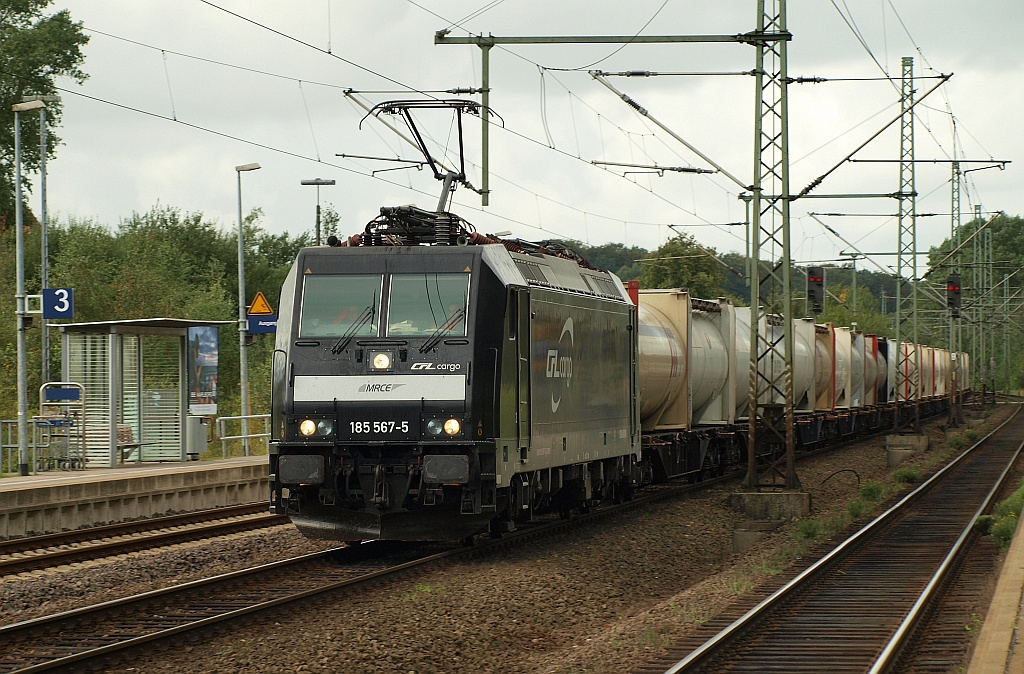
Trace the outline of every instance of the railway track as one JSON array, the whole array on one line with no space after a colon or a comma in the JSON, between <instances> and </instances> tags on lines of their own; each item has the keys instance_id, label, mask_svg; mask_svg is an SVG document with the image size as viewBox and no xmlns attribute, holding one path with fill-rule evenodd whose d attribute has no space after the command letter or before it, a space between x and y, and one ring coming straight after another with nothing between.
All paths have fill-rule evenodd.
<instances>
[{"instance_id":1,"label":"railway track","mask_svg":"<svg viewBox=\"0 0 1024 674\"><path fill-rule=\"evenodd\" d=\"M308 602L395 573L416 573L416 567L460 555L473 555L519 545L657 502L706 488L710 484L733 479L731 475L695 485L681 483L656 485L633 501L566 520L554 516L497 540L484 539L474 548L402 547L374 542L351 548L342 548L181 585L118 600L0 627L0 671L21 672L64 671L87 667L94 662L120 658L126 662L143 648L161 647L219 627L231 630L232 623L248 620L262 612L296 602Z\"/></svg>"},{"instance_id":2,"label":"railway track","mask_svg":"<svg viewBox=\"0 0 1024 674\"><path fill-rule=\"evenodd\" d=\"M391 546L370 544L351 548L340 548L290 559L26 621L0 627L0 669L7 672L73 671L125 651L186 633L209 629L219 623L243 619L248 615L400 571L460 551L422 545Z\"/></svg>"},{"instance_id":3,"label":"railway track","mask_svg":"<svg viewBox=\"0 0 1024 674\"><path fill-rule=\"evenodd\" d=\"M398 573L416 573L416 568L460 556L489 554L573 529L702 487L702 485L662 485L632 501L566 519L554 515L499 539L482 539L473 547L438 544L400 544L375 541L352 547L343 547L209 578L0 627L0 671L15 673L75 671L119 657L128 659L142 647L151 648L158 642L166 643L251 618L255 615L290 603L305 602Z\"/></svg>"},{"instance_id":4,"label":"railway track","mask_svg":"<svg viewBox=\"0 0 1024 674\"><path fill-rule=\"evenodd\" d=\"M31 537L0 541L0 575L4 575L47 568L223 535L288 523L287 517L268 514L266 503L253 503L169 516Z\"/></svg>"},{"instance_id":5,"label":"railway track","mask_svg":"<svg viewBox=\"0 0 1024 674\"><path fill-rule=\"evenodd\" d=\"M1024 446L1024 416L1018 408L1014 416L913 492L769 596L756 598L736 612L708 623L699 634L678 644L669 657L643 666L636 672L675 674L683 672L868 672L872 674L907 669L908 663L900 661L922 642L924 651L933 653L942 647L928 641L918 628L933 614L974 545L976 520L995 501Z\"/></svg>"}]
</instances>

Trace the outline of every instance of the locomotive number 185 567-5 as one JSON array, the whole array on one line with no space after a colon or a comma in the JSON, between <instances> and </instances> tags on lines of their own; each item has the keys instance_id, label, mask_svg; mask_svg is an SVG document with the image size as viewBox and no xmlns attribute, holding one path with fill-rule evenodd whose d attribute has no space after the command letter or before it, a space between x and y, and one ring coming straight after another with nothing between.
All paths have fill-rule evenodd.
<instances>
[{"instance_id":1,"label":"locomotive number 185 567-5","mask_svg":"<svg viewBox=\"0 0 1024 674\"><path fill-rule=\"evenodd\" d=\"M410 429L408 421L398 421L391 420L387 421L349 421L349 429L352 434L377 434L408 433Z\"/></svg>"}]
</instances>

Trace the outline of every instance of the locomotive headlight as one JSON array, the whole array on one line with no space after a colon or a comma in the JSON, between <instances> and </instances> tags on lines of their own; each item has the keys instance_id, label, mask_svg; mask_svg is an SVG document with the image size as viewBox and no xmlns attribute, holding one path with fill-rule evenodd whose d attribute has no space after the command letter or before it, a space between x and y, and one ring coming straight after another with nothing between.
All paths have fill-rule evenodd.
<instances>
[{"instance_id":1,"label":"locomotive headlight","mask_svg":"<svg viewBox=\"0 0 1024 674\"><path fill-rule=\"evenodd\" d=\"M436 419L431 419L427 422L426 427L427 432L431 435L438 436L445 430L445 424L442 420L434 418Z\"/></svg>"},{"instance_id":2,"label":"locomotive headlight","mask_svg":"<svg viewBox=\"0 0 1024 674\"><path fill-rule=\"evenodd\" d=\"M332 434L333 430L333 422L326 419L318 421L316 429L318 434L322 436L327 436Z\"/></svg>"},{"instance_id":3,"label":"locomotive headlight","mask_svg":"<svg viewBox=\"0 0 1024 674\"><path fill-rule=\"evenodd\" d=\"M305 419L299 423L299 432L304 436L312 436L317 430L317 423L310 419Z\"/></svg>"},{"instance_id":4,"label":"locomotive headlight","mask_svg":"<svg viewBox=\"0 0 1024 674\"><path fill-rule=\"evenodd\" d=\"M444 422L443 427L444 432L448 434L449 436L453 436L459 433L461 429L461 425L459 421L454 418L450 418Z\"/></svg>"},{"instance_id":5,"label":"locomotive headlight","mask_svg":"<svg viewBox=\"0 0 1024 674\"><path fill-rule=\"evenodd\" d=\"M379 352L373 356L372 362L374 369L383 370L389 369L391 365L391 358L388 353Z\"/></svg>"}]
</instances>

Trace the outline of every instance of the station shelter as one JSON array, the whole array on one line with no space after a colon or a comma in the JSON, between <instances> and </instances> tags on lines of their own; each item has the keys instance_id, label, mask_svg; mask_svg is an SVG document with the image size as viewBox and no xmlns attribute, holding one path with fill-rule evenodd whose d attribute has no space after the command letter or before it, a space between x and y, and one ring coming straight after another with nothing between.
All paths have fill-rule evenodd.
<instances>
[{"instance_id":1,"label":"station shelter","mask_svg":"<svg viewBox=\"0 0 1024 674\"><path fill-rule=\"evenodd\" d=\"M216 327L237 324L233 321L200 321L170 318L143 319L63 324L59 325L62 335L62 377L65 383L80 384L84 423L82 437L84 466L89 468L112 467L125 462L185 461L198 458L199 453L205 451L210 418L203 414L216 411ZM213 328L213 356L203 372L189 372L189 368L197 369L194 350L201 345L188 343L191 328ZM189 381L204 389L204 406L190 404Z\"/></svg>"}]
</instances>

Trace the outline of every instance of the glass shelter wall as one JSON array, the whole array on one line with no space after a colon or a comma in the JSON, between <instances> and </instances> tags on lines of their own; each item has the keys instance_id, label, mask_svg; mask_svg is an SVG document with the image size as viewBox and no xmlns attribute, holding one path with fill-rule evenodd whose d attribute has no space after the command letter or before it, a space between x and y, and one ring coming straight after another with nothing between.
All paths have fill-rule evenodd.
<instances>
[{"instance_id":1,"label":"glass shelter wall","mask_svg":"<svg viewBox=\"0 0 1024 674\"><path fill-rule=\"evenodd\" d=\"M177 319L140 319L136 320L61 325L63 349L63 381L81 383L85 392L85 458L87 467L115 466L124 462L153 461L182 461L188 459L183 434L187 409L186 358L186 330L194 326L215 326L234 323L229 321L189 321Z\"/></svg>"}]
</instances>

